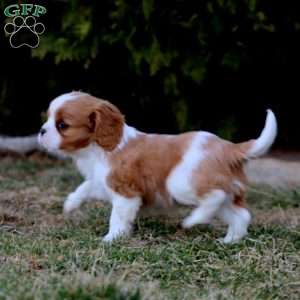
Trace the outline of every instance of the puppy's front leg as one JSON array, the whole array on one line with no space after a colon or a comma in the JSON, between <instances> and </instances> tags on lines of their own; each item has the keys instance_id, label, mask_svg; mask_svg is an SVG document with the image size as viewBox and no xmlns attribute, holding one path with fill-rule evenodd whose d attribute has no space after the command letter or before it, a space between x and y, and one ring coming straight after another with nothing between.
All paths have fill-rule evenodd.
<instances>
[{"instance_id":1,"label":"puppy's front leg","mask_svg":"<svg viewBox=\"0 0 300 300\"><path fill-rule=\"evenodd\" d=\"M115 195L112 200L112 210L110 219L109 232L104 236L103 241L107 242L111 242L119 237L129 235L131 231L133 223L135 219L139 209L141 205L141 199L138 197L130 198L126 198L119 195Z\"/></svg>"},{"instance_id":2,"label":"puppy's front leg","mask_svg":"<svg viewBox=\"0 0 300 300\"><path fill-rule=\"evenodd\" d=\"M90 196L91 186L92 185L90 181L88 180L86 181L85 181L80 185L79 185L75 191L69 194L64 204L64 213L67 214L69 213L80 206L84 201L85 200Z\"/></svg>"}]
</instances>

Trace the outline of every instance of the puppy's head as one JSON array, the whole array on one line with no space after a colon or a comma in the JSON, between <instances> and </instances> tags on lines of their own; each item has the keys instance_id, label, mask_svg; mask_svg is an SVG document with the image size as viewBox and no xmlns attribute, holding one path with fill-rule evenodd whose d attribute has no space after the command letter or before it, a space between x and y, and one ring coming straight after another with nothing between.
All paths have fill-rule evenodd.
<instances>
[{"instance_id":1,"label":"puppy's head","mask_svg":"<svg viewBox=\"0 0 300 300\"><path fill-rule=\"evenodd\" d=\"M87 146L91 143L95 142L106 151L110 151L114 150L120 141L122 136L124 123L124 117L114 105L104 100L101 100L84 93L78 92L74 92L57 97L51 103L48 110L48 120L42 127L39 134L39 143L49 151L62 151L66 153L70 153Z\"/></svg>"}]
</instances>

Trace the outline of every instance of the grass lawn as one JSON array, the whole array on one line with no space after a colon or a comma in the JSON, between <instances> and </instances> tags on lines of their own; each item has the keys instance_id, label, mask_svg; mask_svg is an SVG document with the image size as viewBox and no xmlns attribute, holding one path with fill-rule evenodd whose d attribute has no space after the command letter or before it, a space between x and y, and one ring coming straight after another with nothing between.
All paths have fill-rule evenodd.
<instances>
[{"instance_id":1,"label":"grass lawn","mask_svg":"<svg viewBox=\"0 0 300 300\"><path fill-rule=\"evenodd\" d=\"M108 228L109 208L101 203L88 203L66 220L62 214L62 204L66 195L76 187L81 180L71 163L57 161L32 155L28 158L1 157L0 162L0 299L85 299L265 299L300 299L300 190L279 191L261 187L249 188L248 201L255 218L247 238L235 245L222 245L215 239L225 234L225 227L218 223L213 226L199 226L189 231L182 230L179 225L180 220L179 216L138 218L133 236L109 246L101 242L100 237L104 235Z\"/></svg>"}]
</instances>

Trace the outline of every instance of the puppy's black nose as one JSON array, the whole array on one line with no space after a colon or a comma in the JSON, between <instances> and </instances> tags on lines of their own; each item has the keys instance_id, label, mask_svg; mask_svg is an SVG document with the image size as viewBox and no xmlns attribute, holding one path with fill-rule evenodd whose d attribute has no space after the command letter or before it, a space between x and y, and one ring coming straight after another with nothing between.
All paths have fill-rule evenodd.
<instances>
[{"instance_id":1,"label":"puppy's black nose","mask_svg":"<svg viewBox=\"0 0 300 300\"><path fill-rule=\"evenodd\" d=\"M42 136L46 133L46 129L45 128L41 128L40 131L40 135L42 135Z\"/></svg>"}]
</instances>

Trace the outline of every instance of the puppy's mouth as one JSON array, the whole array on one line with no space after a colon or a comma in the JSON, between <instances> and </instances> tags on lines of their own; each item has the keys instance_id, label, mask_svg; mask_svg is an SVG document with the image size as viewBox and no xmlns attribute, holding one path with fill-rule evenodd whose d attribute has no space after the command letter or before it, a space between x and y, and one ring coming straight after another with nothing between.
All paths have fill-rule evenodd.
<instances>
[{"instance_id":1,"label":"puppy's mouth","mask_svg":"<svg viewBox=\"0 0 300 300\"><path fill-rule=\"evenodd\" d=\"M39 133L37 138L38 142L39 145L46 150L47 150L51 151L52 150L48 148L50 148L45 141L45 138Z\"/></svg>"},{"instance_id":2,"label":"puppy's mouth","mask_svg":"<svg viewBox=\"0 0 300 300\"><path fill-rule=\"evenodd\" d=\"M47 153L51 155L52 156L56 157L60 159L64 159L68 158L68 155L63 150L59 149L47 144L44 140L44 136L43 138L39 133L38 136L38 143L41 148L42 149Z\"/></svg>"},{"instance_id":3,"label":"puppy's mouth","mask_svg":"<svg viewBox=\"0 0 300 300\"><path fill-rule=\"evenodd\" d=\"M45 150L50 152L54 152L58 151L58 149L54 147L47 143L47 137L43 136L40 134L38 134L38 144Z\"/></svg>"}]
</instances>

